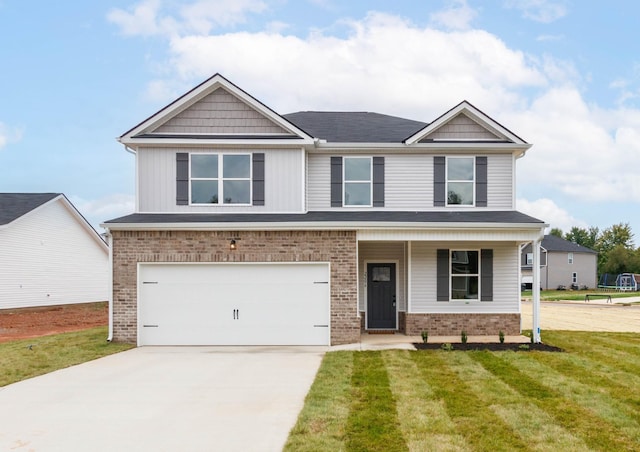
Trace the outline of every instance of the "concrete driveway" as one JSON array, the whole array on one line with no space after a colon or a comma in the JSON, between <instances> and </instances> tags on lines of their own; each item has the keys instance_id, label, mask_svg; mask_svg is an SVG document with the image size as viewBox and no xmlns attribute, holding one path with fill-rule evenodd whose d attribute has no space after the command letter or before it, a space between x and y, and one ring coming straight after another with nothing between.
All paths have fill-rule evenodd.
<instances>
[{"instance_id":1,"label":"concrete driveway","mask_svg":"<svg viewBox=\"0 0 640 452\"><path fill-rule=\"evenodd\" d=\"M0 388L0 451L272 451L281 450L295 422L327 347L142 347Z\"/></svg>"}]
</instances>

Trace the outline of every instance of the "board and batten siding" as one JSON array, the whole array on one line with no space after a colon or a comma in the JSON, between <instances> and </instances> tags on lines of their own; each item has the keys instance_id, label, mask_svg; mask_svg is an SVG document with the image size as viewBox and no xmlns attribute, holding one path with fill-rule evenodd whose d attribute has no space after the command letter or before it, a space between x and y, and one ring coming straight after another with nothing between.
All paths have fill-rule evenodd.
<instances>
[{"instance_id":1,"label":"board and batten siding","mask_svg":"<svg viewBox=\"0 0 640 452\"><path fill-rule=\"evenodd\" d=\"M367 267L365 263L385 263L387 262L396 263L397 283L397 291L396 298L399 311L406 311L406 275L405 242L359 242L358 257L359 310L363 313L366 309L366 277Z\"/></svg>"},{"instance_id":2,"label":"board and batten siding","mask_svg":"<svg viewBox=\"0 0 640 452\"><path fill-rule=\"evenodd\" d=\"M20 308L104 301L108 300L108 283L109 279L108 250L100 245L97 237L92 237L93 231L89 232L76 220L71 212L59 201L55 201L39 208L16 220L0 231L0 308Z\"/></svg>"},{"instance_id":3,"label":"board and batten siding","mask_svg":"<svg viewBox=\"0 0 640 452\"><path fill-rule=\"evenodd\" d=\"M410 267L409 310L413 313L519 313L520 306L519 279L519 247L517 243L511 242L411 242ZM445 301L437 302L437 249L459 249L468 250L493 249L493 301L472 301L465 305L465 300Z\"/></svg>"},{"instance_id":4,"label":"board and batten siding","mask_svg":"<svg viewBox=\"0 0 640 452\"><path fill-rule=\"evenodd\" d=\"M433 173L433 156L421 154L384 155L385 173L385 203L384 210L434 210ZM488 208L493 209L514 209L513 192L513 180L514 160L511 154L488 156L487 188ZM330 189L330 161L331 155L321 154L310 154L308 158L308 192L307 197L309 210L326 210L331 209ZM360 210L368 208L358 207L351 210Z\"/></svg>"},{"instance_id":5,"label":"board and batten siding","mask_svg":"<svg viewBox=\"0 0 640 452\"><path fill-rule=\"evenodd\" d=\"M137 156L138 174L139 211L146 213L213 213L222 212L226 213L237 212L282 212L293 213L302 211L304 183L301 173L304 167L304 155L302 150L294 149L259 150L221 149L210 150L201 148L151 148L138 150ZM177 152L198 153L244 154L258 152L265 154L265 206L222 206L218 205L202 206L176 205L176 156Z\"/></svg>"}]
</instances>

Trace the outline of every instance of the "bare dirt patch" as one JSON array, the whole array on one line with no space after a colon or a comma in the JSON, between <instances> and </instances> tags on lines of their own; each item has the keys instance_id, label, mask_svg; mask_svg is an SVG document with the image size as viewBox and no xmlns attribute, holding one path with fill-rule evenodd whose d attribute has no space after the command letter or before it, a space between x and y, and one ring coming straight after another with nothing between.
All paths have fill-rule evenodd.
<instances>
[{"instance_id":1,"label":"bare dirt patch","mask_svg":"<svg viewBox=\"0 0 640 452\"><path fill-rule=\"evenodd\" d=\"M24 339L66 332L78 331L108 324L108 305L106 301L97 303L89 303L43 307L0 310L0 343L18 339Z\"/></svg>"}]
</instances>

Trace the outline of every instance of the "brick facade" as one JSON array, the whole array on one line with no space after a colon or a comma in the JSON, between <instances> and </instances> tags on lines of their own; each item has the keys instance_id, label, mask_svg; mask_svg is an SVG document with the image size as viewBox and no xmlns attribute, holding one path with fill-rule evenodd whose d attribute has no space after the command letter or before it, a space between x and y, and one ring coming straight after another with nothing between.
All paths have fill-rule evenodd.
<instances>
[{"instance_id":1,"label":"brick facade","mask_svg":"<svg viewBox=\"0 0 640 452\"><path fill-rule=\"evenodd\" d=\"M406 335L420 335L421 331L427 330L430 335L460 335L463 329L469 335L484 335L497 336L499 331L503 331L506 335L519 335L521 331L520 314L486 314L482 313L472 314L449 314L436 313L432 314L406 314Z\"/></svg>"},{"instance_id":2,"label":"brick facade","mask_svg":"<svg viewBox=\"0 0 640 452\"><path fill-rule=\"evenodd\" d=\"M331 345L358 342L360 337L360 321L357 315L357 252L356 233L352 231L117 231L112 231L113 273L113 340L136 344L137 338L137 263L150 262L331 262ZM237 250L229 250L229 242L232 237L237 239Z\"/></svg>"}]
</instances>

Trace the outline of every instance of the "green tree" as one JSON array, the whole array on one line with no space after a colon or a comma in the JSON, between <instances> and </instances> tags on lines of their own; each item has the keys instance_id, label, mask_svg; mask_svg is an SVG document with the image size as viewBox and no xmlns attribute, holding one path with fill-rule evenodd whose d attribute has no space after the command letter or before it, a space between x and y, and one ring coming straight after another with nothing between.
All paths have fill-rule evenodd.
<instances>
[{"instance_id":1,"label":"green tree","mask_svg":"<svg viewBox=\"0 0 640 452\"><path fill-rule=\"evenodd\" d=\"M606 261L604 261L600 269L602 273L618 274L631 271L630 266L631 262L633 259L634 251L627 248L621 245L617 245L606 253Z\"/></svg>"},{"instance_id":2,"label":"green tree","mask_svg":"<svg viewBox=\"0 0 640 452\"><path fill-rule=\"evenodd\" d=\"M563 231L559 228L552 228L549 233L550 235L562 238L563 236Z\"/></svg>"},{"instance_id":3,"label":"green tree","mask_svg":"<svg viewBox=\"0 0 640 452\"><path fill-rule=\"evenodd\" d=\"M596 241L595 250L599 252L598 259L598 265L599 273L616 273L613 269L621 267L621 260L625 260L625 268L617 272L629 272L633 255L633 234L628 223L620 223L613 225L602 232ZM630 253L623 253L620 248L632 252ZM609 264L610 257L613 261ZM612 251L617 248L616 252Z\"/></svg>"},{"instance_id":4,"label":"green tree","mask_svg":"<svg viewBox=\"0 0 640 452\"><path fill-rule=\"evenodd\" d=\"M573 226L569 232L565 234L564 239L582 246L595 250L597 245L597 241L600 234L599 228L597 227L581 228Z\"/></svg>"}]
</instances>

